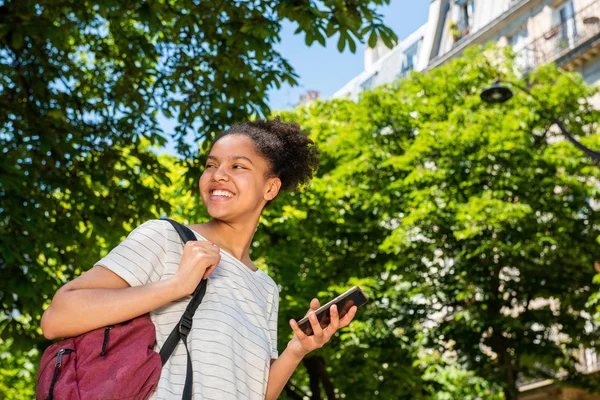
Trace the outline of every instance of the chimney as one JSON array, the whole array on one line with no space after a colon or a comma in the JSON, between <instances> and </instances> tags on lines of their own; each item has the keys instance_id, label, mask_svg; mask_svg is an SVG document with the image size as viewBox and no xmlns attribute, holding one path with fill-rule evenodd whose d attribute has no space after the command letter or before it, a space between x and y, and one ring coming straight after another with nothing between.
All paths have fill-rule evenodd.
<instances>
[{"instance_id":1,"label":"chimney","mask_svg":"<svg viewBox=\"0 0 600 400\"><path fill-rule=\"evenodd\" d=\"M298 105L307 105L313 102L318 99L319 95L319 91L313 90L307 90L306 94L300 95Z\"/></svg>"}]
</instances>

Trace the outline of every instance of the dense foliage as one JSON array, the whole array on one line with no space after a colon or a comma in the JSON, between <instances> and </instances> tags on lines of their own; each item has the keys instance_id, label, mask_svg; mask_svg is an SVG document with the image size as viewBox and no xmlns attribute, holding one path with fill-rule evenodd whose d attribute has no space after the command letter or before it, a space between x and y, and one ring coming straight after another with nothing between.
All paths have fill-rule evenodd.
<instances>
[{"instance_id":1,"label":"dense foliage","mask_svg":"<svg viewBox=\"0 0 600 400\"><path fill-rule=\"evenodd\" d=\"M425 74L418 74L364 94L357 103L346 100L324 101L281 114L283 119L297 121L310 132L322 151L321 167L313 184L304 194L285 194L268 206L252 247L252 256L281 285L280 352L290 335L287 319L302 317L313 295L324 301L358 283L371 299L354 322L325 348L307 357L282 395L287 398L500 399L515 399L517 380L559 376L563 382L598 389L598 383L576 371L579 348L598 349L598 332L586 303L595 290L592 282L599 230L598 167L558 135L547 115L555 114L590 147L600 148L598 129L599 114L587 101L595 92L577 76L546 65L524 78L514 77L510 54L500 59L491 51L476 51ZM202 153L189 148L183 138L189 133L206 144L216 130L254 114L268 115L264 99L267 88L294 80L293 70L273 48L283 18L298 24L308 43L339 32L340 47L373 32L392 38L370 7L383 1L292 2L133 2L71 3L9 2L0 7L0 112L2 116L0 173L0 322L0 388L9 398L30 398L40 337L39 316L58 286L82 272L142 220L167 214L182 221L199 222L207 217L190 182L199 175ZM480 101L478 91L499 76L528 86L541 103L519 94L503 106L488 106ZM178 118L176 138L180 158L156 154L150 147L166 143L156 121L160 113Z\"/></svg>"},{"instance_id":2,"label":"dense foliage","mask_svg":"<svg viewBox=\"0 0 600 400\"><path fill-rule=\"evenodd\" d=\"M3 338L14 337L13 348L30 349L40 338L38 326L43 305L60 285L89 268L110 245L114 245L130 226L135 225L163 210L169 212L169 199L160 196L160 187L169 186L166 168L142 142L162 147L167 139L158 122L162 117L178 119L173 139L191 180L199 175L200 146L190 147L184 139L189 134L199 143L208 144L214 132L254 115L267 115L266 91L283 83L295 84L295 71L274 47L279 41L283 22L293 23L309 45L316 41L325 45L325 38L337 35L340 50L356 48L355 41L382 36L390 46L396 37L384 24L376 9L389 0L282 1L174 1L170 0L128 1L41 1L3 1L0 6L0 267L0 331Z\"/></svg>"},{"instance_id":3,"label":"dense foliage","mask_svg":"<svg viewBox=\"0 0 600 400\"><path fill-rule=\"evenodd\" d=\"M416 398L442 392L444 387L426 380L438 367L422 362L424 356L415 350L420 347L441 357L452 356L456 365L502 387L505 398L515 400L519 381L559 376L562 382L598 390L597 382L577 371L581 348L599 349L599 332L585 303L596 289L592 283L600 229L600 214L595 207L599 194L597 165L559 135L548 116L554 114L593 148L600 148L599 113L587 101L597 90L587 86L578 75L564 73L552 65L541 67L524 80L514 76L510 54L477 51L437 69L364 94L358 103L340 100L322 102L283 115L307 128L323 150L323 160L318 178L305 196L288 196L267 212L254 251L261 255L282 286L281 328L285 333L287 317L301 314L310 296L318 292L324 300L356 282L367 288L372 300L354 325L319 355L327 374L308 370L308 376L298 375L294 382L321 382L324 391L331 380L332 386L350 398ZM520 93L503 106L488 106L479 99L479 91L498 76L530 87L537 101ZM455 391L453 398L467 398Z\"/></svg>"}]
</instances>

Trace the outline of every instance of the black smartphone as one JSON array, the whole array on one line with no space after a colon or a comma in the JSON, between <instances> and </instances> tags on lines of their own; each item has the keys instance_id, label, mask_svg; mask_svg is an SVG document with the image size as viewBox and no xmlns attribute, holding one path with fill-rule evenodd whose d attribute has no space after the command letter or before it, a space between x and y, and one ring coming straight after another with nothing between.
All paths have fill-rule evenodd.
<instances>
[{"instance_id":1,"label":"black smartphone","mask_svg":"<svg viewBox=\"0 0 600 400\"><path fill-rule=\"evenodd\" d=\"M335 304L337 307L340 320L349 311L352 306L362 307L368 300L366 296L360 288L359 286L355 286L344 293L317 309L315 313L321 327L324 328L328 326L330 322L330 307ZM303 317L298 323L300 329L308 336L313 335L313 330L308 317Z\"/></svg>"}]
</instances>

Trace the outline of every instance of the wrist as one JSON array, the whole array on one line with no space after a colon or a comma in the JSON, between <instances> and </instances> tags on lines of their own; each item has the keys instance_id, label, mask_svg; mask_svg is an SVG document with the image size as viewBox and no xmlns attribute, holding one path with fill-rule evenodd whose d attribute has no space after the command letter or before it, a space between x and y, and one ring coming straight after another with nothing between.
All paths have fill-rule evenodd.
<instances>
[{"instance_id":1,"label":"wrist","mask_svg":"<svg viewBox=\"0 0 600 400\"><path fill-rule=\"evenodd\" d=\"M178 300L190 294L186 293L185 286L178 277L179 276L175 275L163 281L165 282L166 288L173 298L173 301Z\"/></svg>"},{"instance_id":2,"label":"wrist","mask_svg":"<svg viewBox=\"0 0 600 400\"><path fill-rule=\"evenodd\" d=\"M290 342L286 348L287 349L283 352L288 356L294 361L298 363L300 363L303 359L303 358L310 352L303 349L301 350L292 346L290 346L291 342Z\"/></svg>"}]
</instances>

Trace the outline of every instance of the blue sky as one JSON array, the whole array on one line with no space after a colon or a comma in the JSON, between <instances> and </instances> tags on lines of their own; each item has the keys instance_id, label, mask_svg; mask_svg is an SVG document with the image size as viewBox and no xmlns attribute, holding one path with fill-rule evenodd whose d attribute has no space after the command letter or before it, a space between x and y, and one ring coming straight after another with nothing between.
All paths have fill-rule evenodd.
<instances>
[{"instance_id":1,"label":"blue sky","mask_svg":"<svg viewBox=\"0 0 600 400\"><path fill-rule=\"evenodd\" d=\"M298 75L298 86L292 88L286 85L278 90L270 91L268 102L272 110L280 110L291 109L298 102L300 94L304 94L308 90L316 90L320 92L320 98L328 98L353 78L363 71L364 63L364 46L358 43L356 53L352 53L347 49L341 53L337 50L337 42L335 36L329 39L324 47L317 43L310 47L306 46L303 35L294 35L295 25L284 21L280 43L276 46L280 52L290 63ZM380 11L384 16L384 23L394 31L401 41L427 22L430 0L391 0L391 5L380 7ZM164 153L176 154L172 137L176 121L167 119L159 113L158 120L168 142L162 149L156 149L158 153ZM188 135L188 140L193 141L192 135Z\"/></svg>"},{"instance_id":2,"label":"blue sky","mask_svg":"<svg viewBox=\"0 0 600 400\"><path fill-rule=\"evenodd\" d=\"M335 36L327 41L327 46L323 47L317 43L310 47L306 46L303 35L294 35L295 28L291 23L285 22L282 30L281 41L276 48L291 64L299 76L299 86L291 88L287 85L278 90L270 91L269 96L269 105L274 110L290 109L298 102L299 96L309 90L316 90L320 92L320 98L328 98L350 80L363 71L364 61L364 45L357 46L356 54L351 53L347 48L342 54L337 50ZM390 5L381 7L380 11L384 16L384 23L394 30L401 41L427 22L430 0L392 0Z\"/></svg>"}]
</instances>

